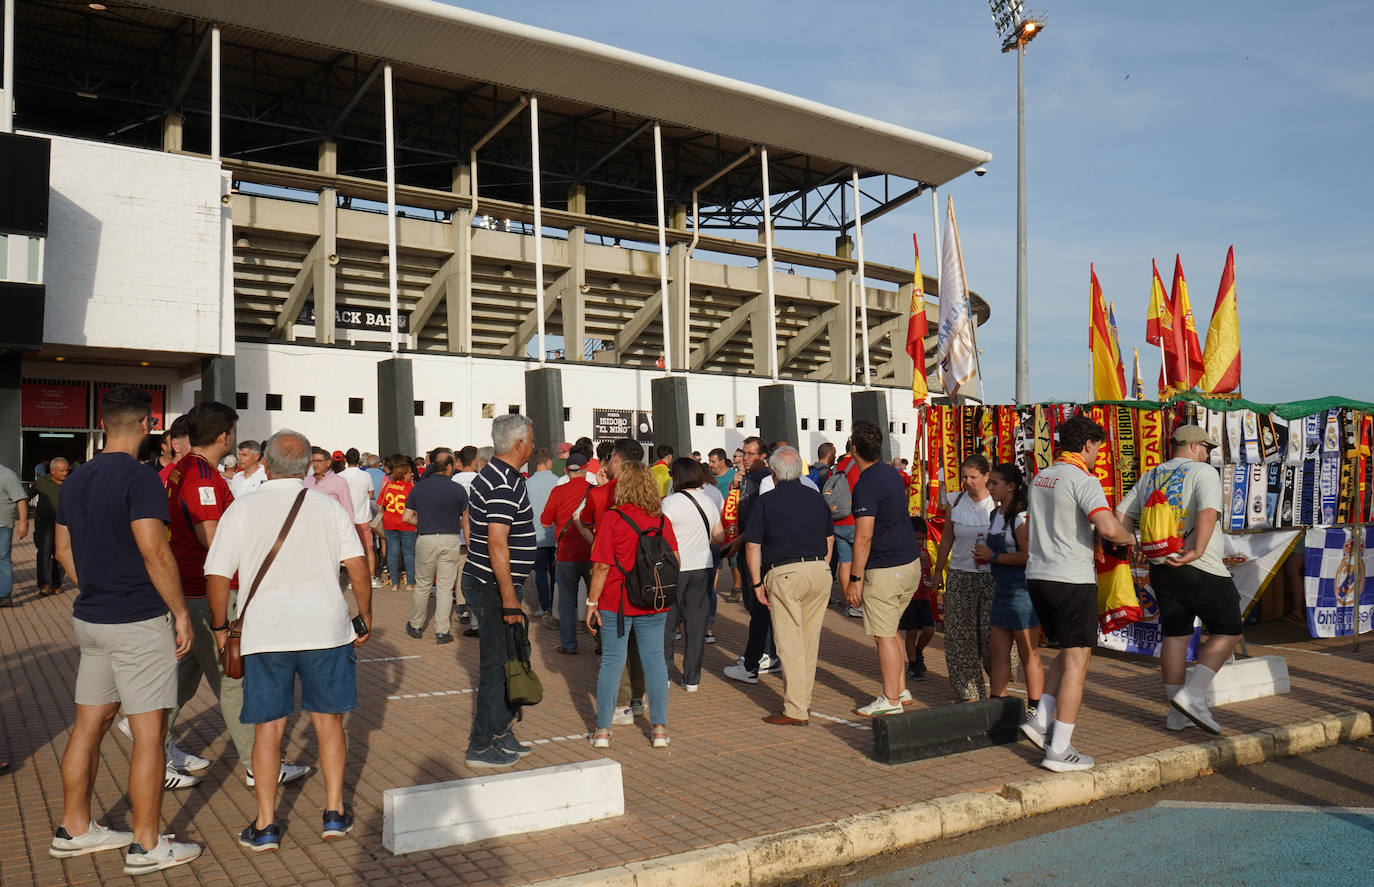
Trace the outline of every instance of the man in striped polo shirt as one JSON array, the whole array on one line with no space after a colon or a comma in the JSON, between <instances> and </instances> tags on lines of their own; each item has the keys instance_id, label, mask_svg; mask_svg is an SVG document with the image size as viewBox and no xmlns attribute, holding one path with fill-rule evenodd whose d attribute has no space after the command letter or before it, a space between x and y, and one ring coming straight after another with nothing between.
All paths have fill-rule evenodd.
<instances>
[{"instance_id":1,"label":"man in striped polo shirt","mask_svg":"<svg viewBox=\"0 0 1374 887\"><path fill-rule=\"evenodd\" d=\"M506 699L504 666L507 659L505 623L516 624L523 618L518 593L533 565L537 546L533 511L520 470L534 451L532 422L524 415L508 414L495 418L492 429L494 455L471 482L469 508L470 532L468 557L461 580L464 597L476 618L479 635L479 680L466 762L470 767L496 768L508 766L532 751L532 746L517 741L511 725L519 712Z\"/></svg>"}]
</instances>

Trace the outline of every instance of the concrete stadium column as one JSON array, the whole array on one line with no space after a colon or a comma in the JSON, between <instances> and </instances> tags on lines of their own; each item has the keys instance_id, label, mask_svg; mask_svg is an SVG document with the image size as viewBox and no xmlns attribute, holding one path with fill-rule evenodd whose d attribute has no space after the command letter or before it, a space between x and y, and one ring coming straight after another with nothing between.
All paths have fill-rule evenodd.
<instances>
[{"instance_id":1,"label":"concrete stadium column","mask_svg":"<svg viewBox=\"0 0 1374 887\"><path fill-rule=\"evenodd\" d=\"M892 335L892 363L894 374L894 384L907 389L911 387L914 375L914 363L906 353L906 323L899 323L897 329ZM899 285L897 304L908 310L914 293L914 282Z\"/></svg>"},{"instance_id":2,"label":"concrete stadium column","mask_svg":"<svg viewBox=\"0 0 1374 887\"><path fill-rule=\"evenodd\" d=\"M770 445L777 440L784 440L800 450L794 388L791 384L773 384L759 387L760 402L759 411L759 435Z\"/></svg>"},{"instance_id":3,"label":"concrete stadium column","mask_svg":"<svg viewBox=\"0 0 1374 887\"><path fill-rule=\"evenodd\" d=\"M22 416L21 405L21 353L16 350L0 350L0 463L11 469L22 478L21 451L22 434L21 429Z\"/></svg>"},{"instance_id":4,"label":"concrete stadium column","mask_svg":"<svg viewBox=\"0 0 1374 887\"><path fill-rule=\"evenodd\" d=\"M675 457L692 452L689 397L687 379L684 375L662 377L651 380L651 402L653 413L653 445L667 444L673 447ZM651 453L650 462L655 461Z\"/></svg>"},{"instance_id":5,"label":"concrete stadium column","mask_svg":"<svg viewBox=\"0 0 1374 887\"><path fill-rule=\"evenodd\" d=\"M564 360L578 362L584 361L586 334L586 226L574 226L568 229L568 254L570 266L569 283L562 295L560 304L564 342ZM571 185L568 191L568 213L586 214L586 191L583 185Z\"/></svg>"},{"instance_id":6,"label":"concrete stadium column","mask_svg":"<svg viewBox=\"0 0 1374 887\"><path fill-rule=\"evenodd\" d=\"M564 440L564 405L561 378L561 370L555 367L542 367L525 372L525 415L532 420L534 427L534 443L536 447L546 447L551 450Z\"/></svg>"},{"instance_id":7,"label":"concrete stadium column","mask_svg":"<svg viewBox=\"0 0 1374 887\"><path fill-rule=\"evenodd\" d=\"M383 457L396 452L415 456L417 444L415 425L413 367L410 358L396 357L379 361L377 368L377 413L379 452Z\"/></svg>"},{"instance_id":8,"label":"concrete stadium column","mask_svg":"<svg viewBox=\"0 0 1374 887\"><path fill-rule=\"evenodd\" d=\"M231 354L202 358L202 379L200 395L200 402L215 401L232 407L236 407L236 385L235 358Z\"/></svg>"},{"instance_id":9,"label":"concrete stadium column","mask_svg":"<svg viewBox=\"0 0 1374 887\"><path fill-rule=\"evenodd\" d=\"M313 296L315 307L315 341L320 344L334 344L336 340L335 314L336 304L336 270L338 259L336 238L337 232L337 190L330 188L320 190L318 204L320 219L321 260L315 266L313 286ZM332 176L337 174L337 143L332 140L324 140L318 147L318 170L323 174Z\"/></svg>"},{"instance_id":10,"label":"concrete stadium column","mask_svg":"<svg viewBox=\"0 0 1374 887\"><path fill-rule=\"evenodd\" d=\"M846 269L836 272L835 291L838 307L828 332L831 356L830 381L849 383L853 381L857 355L855 344L855 301L853 291L854 272ZM839 257L848 259L854 256L853 239L845 234L836 238L835 254Z\"/></svg>"},{"instance_id":11,"label":"concrete stadium column","mask_svg":"<svg viewBox=\"0 0 1374 887\"><path fill-rule=\"evenodd\" d=\"M174 113L169 113L163 116L163 152L177 153L182 151L183 147L184 119L182 115Z\"/></svg>"},{"instance_id":12,"label":"concrete stadium column","mask_svg":"<svg viewBox=\"0 0 1374 887\"><path fill-rule=\"evenodd\" d=\"M886 396L885 392L873 390L851 392L851 430L854 422L864 419L875 423L883 433L882 461L890 461L893 457Z\"/></svg>"},{"instance_id":13,"label":"concrete stadium column","mask_svg":"<svg viewBox=\"0 0 1374 887\"><path fill-rule=\"evenodd\" d=\"M767 300L764 296L756 300L754 309L749 318L751 340L753 348L753 373L758 376L771 377L771 365L768 349L771 340L769 326L776 320L769 314ZM766 261L760 259L757 271L757 285L760 293L767 293L769 271ZM759 242L764 243L765 233L761 225L758 231Z\"/></svg>"},{"instance_id":14,"label":"concrete stadium column","mask_svg":"<svg viewBox=\"0 0 1374 887\"><path fill-rule=\"evenodd\" d=\"M669 247L669 265L668 272L670 280L668 291L670 319L670 344L674 362L674 369L686 369L690 358L691 310L687 268L688 256L686 243L676 243ZM670 207L668 226L672 229L685 232L687 228L687 208L681 204L675 204Z\"/></svg>"},{"instance_id":15,"label":"concrete stadium column","mask_svg":"<svg viewBox=\"0 0 1374 887\"><path fill-rule=\"evenodd\" d=\"M471 330L472 296L467 277L463 272L472 247L472 229L473 213L470 206L457 209L452 216L451 243L453 251L453 272L445 283L445 298L447 345L448 351L452 353L471 353L472 344ZM472 192L471 169L466 163L453 168L453 192L471 198Z\"/></svg>"}]
</instances>

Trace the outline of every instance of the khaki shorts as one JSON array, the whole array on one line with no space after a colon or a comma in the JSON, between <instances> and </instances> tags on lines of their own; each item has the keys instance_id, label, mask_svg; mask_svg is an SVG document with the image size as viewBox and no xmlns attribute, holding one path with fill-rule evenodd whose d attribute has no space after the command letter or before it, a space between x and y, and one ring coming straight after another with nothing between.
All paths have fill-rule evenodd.
<instances>
[{"instance_id":1,"label":"khaki shorts","mask_svg":"<svg viewBox=\"0 0 1374 887\"><path fill-rule=\"evenodd\" d=\"M104 624L73 619L74 630L80 649L80 660L74 696L77 705L99 706L119 702L127 715L174 708L177 702L177 661L175 653L175 638L170 613L134 623Z\"/></svg>"},{"instance_id":2,"label":"khaki shorts","mask_svg":"<svg viewBox=\"0 0 1374 887\"><path fill-rule=\"evenodd\" d=\"M918 587L920 579L920 563L918 558L904 565L887 568L865 568L862 605L864 634L874 637L896 637L901 617Z\"/></svg>"}]
</instances>

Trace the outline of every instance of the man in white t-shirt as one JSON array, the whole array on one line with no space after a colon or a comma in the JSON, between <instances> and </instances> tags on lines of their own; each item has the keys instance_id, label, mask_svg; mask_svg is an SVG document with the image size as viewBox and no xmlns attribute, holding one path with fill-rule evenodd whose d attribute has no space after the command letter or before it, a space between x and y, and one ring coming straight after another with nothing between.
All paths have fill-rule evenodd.
<instances>
[{"instance_id":1,"label":"man in white t-shirt","mask_svg":"<svg viewBox=\"0 0 1374 887\"><path fill-rule=\"evenodd\" d=\"M1195 724L1212 733L1221 734L1220 725L1213 719L1206 704L1206 691L1241 639L1243 630L1238 591L1223 561L1223 535L1217 525L1223 501L1219 473L1207 462L1218 441L1195 423L1180 426L1171 437L1172 459L1146 472L1118 506L1117 514L1131 529L1139 519L1146 500L1157 490L1164 491L1171 506L1182 505L1182 548L1164 557L1150 558L1150 583L1158 605L1163 639L1160 658L1164 687L1172 708L1166 720L1167 729L1179 731ZM1200 649L1191 675L1186 673L1186 651L1198 617L1209 631L1209 639Z\"/></svg>"},{"instance_id":2,"label":"man in white t-shirt","mask_svg":"<svg viewBox=\"0 0 1374 887\"><path fill-rule=\"evenodd\" d=\"M1098 620L1094 533L1111 542L1128 546L1135 538L1113 514L1093 469L1099 449L1107 440L1103 427L1080 414L1059 426L1059 459L1036 475L1029 490L1029 554L1026 571L1029 592L1037 615L1046 632L1060 641L1061 654L1047 670L1040 705L1021 725L1022 733L1046 752L1040 766L1058 772L1085 770L1093 766L1093 759L1076 751L1070 743L1082 699L1088 662L1097 639Z\"/></svg>"},{"instance_id":3,"label":"man in white t-shirt","mask_svg":"<svg viewBox=\"0 0 1374 887\"><path fill-rule=\"evenodd\" d=\"M230 490L235 500L255 490L267 480L267 474L261 463L262 446L258 441L246 440L238 443L238 466L240 470L229 481Z\"/></svg>"},{"instance_id":4,"label":"man in white t-shirt","mask_svg":"<svg viewBox=\"0 0 1374 887\"><path fill-rule=\"evenodd\" d=\"M363 624L371 624L371 589L365 556L350 517L326 494L304 489L303 479L311 460L311 445L302 434L284 430L272 435L263 448L270 479L255 495L236 501L221 517L205 561L207 594L216 641L221 650L227 640L230 580L237 572L247 585L239 594L244 665L242 723L255 725L253 765L258 816L240 834L238 843L255 851L279 849L282 831L275 814L282 739L287 719L295 707L295 685L300 681L302 706L309 711L316 732L326 796L322 837L341 837L353 828L353 818L343 802L346 749L343 714L356 708L356 680L352 648L366 642L367 634L357 635L337 580L340 564L346 567ZM262 569L293 508L299 510L267 572Z\"/></svg>"},{"instance_id":5,"label":"man in white t-shirt","mask_svg":"<svg viewBox=\"0 0 1374 887\"><path fill-rule=\"evenodd\" d=\"M338 475L347 484L353 506L353 521L368 560L369 576L374 571L375 567L372 543L371 506L377 494L372 476L361 467L361 453L355 448L349 448L345 453L346 468Z\"/></svg>"}]
</instances>

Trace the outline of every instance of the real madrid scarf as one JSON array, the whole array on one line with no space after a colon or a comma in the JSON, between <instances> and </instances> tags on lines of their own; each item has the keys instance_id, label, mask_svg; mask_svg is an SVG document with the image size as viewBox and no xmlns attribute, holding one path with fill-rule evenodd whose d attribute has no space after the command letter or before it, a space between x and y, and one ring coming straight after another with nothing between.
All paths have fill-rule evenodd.
<instances>
[{"instance_id":1,"label":"real madrid scarf","mask_svg":"<svg viewBox=\"0 0 1374 887\"><path fill-rule=\"evenodd\" d=\"M1300 418L1284 423L1284 427L1286 434L1286 443L1284 451L1284 461L1287 466L1301 466L1304 454L1304 420Z\"/></svg>"},{"instance_id":2,"label":"real madrid scarf","mask_svg":"<svg viewBox=\"0 0 1374 887\"><path fill-rule=\"evenodd\" d=\"M1050 414L1050 408L1038 404L1034 409L1034 448L1033 452L1035 469L1037 473L1050 465L1053 458L1053 424Z\"/></svg>"},{"instance_id":3,"label":"real madrid scarf","mask_svg":"<svg viewBox=\"0 0 1374 887\"><path fill-rule=\"evenodd\" d=\"M1244 462L1251 465L1260 464L1263 460L1260 438L1258 417L1255 412L1247 410L1241 413L1241 424L1244 458Z\"/></svg>"},{"instance_id":4,"label":"real madrid scarf","mask_svg":"<svg viewBox=\"0 0 1374 887\"><path fill-rule=\"evenodd\" d=\"M1229 490L1229 501L1227 525L1230 531L1237 532L1244 530L1248 504L1248 472L1244 466L1228 464L1223 468L1223 489Z\"/></svg>"},{"instance_id":5,"label":"real madrid scarf","mask_svg":"<svg viewBox=\"0 0 1374 887\"><path fill-rule=\"evenodd\" d=\"M1222 441L1226 454L1226 461L1236 464L1244 463L1243 429L1243 419L1240 411L1233 411L1226 414L1225 431Z\"/></svg>"},{"instance_id":6,"label":"real madrid scarf","mask_svg":"<svg viewBox=\"0 0 1374 887\"><path fill-rule=\"evenodd\" d=\"M1247 489L1246 527L1250 529L1268 528L1270 524L1268 517L1268 487L1266 466L1262 463L1256 463L1239 469L1248 472Z\"/></svg>"},{"instance_id":7,"label":"real madrid scarf","mask_svg":"<svg viewBox=\"0 0 1374 887\"><path fill-rule=\"evenodd\" d=\"M1276 523L1276 527L1291 527L1296 525L1294 509L1295 497L1300 497L1301 475L1300 466L1285 464L1282 468L1282 486L1279 509Z\"/></svg>"},{"instance_id":8,"label":"real madrid scarf","mask_svg":"<svg viewBox=\"0 0 1374 887\"><path fill-rule=\"evenodd\" d=\"M1320 487L1320 520L1323 525L1329 525L1337 521L1340 486L1340 467L1342 451L1342 435L1339 409L1327 410L1322 438L1321 462L1319 483Z\"/></svg>"},{"instance_id":9,"label":"real madrid scarf","mask_svg":"<svg viewBox=\"0 0 1374 887\"><path fill-rule=\"evenodd\" d=\"M1315 526L1320 510L1318 476L1318 464L1320 460L1306 459L1298 470L1300 480L1297 485L1294 499L1298 522L1302 526Z\"/></svg>"},{"instance_id":10,"label":"real madrid scarf","mask_svg":"<svg viewBox=\"0 0 1374 887\"><path fill-rule=\"evenodd\" d=\"M1283 447L1277 434L1274 421L1269 414L1256 414L1256 420L1259 426L1260 448L1262 460L1268 462L1280 458L1283 452Z\"/></svg>"}]
</instances>

